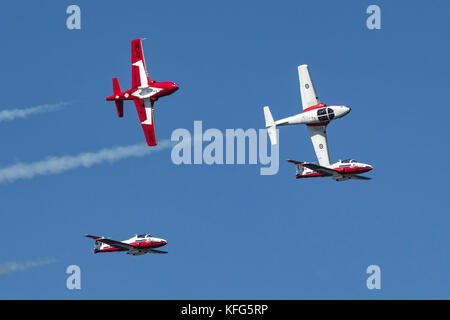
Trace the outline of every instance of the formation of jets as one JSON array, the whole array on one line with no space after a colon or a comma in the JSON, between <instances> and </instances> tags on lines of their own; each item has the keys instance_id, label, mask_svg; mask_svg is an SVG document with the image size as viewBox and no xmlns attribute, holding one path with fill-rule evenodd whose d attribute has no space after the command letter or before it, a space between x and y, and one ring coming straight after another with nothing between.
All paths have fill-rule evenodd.
<instances>
[{"instance_id":1,"label":"formation of jets","mask_svg":"<svg viewBox=\"0 0 450 320\"><path fill-rule=\"evenodd\" d=\"M263 107L267 131L272 144L277 144L278 140L276 126L304 124L307 126L318 161L319 165L312 163L293 160L286 160L296 165L296 178L331 177L337 181L342 181L350 179L366 180L370 180L370 178L358 175L374 169L371 165L360 163L352 159L339 161L330 165L326 130L327 126L331 121L342 117L348 114L351 110L348 106L338 105L328 106L320 102L316 93L307 65L302 65L298 67L298 71L300 86L300 91L303 109L301 113L276 121L275 122L268 106Z\"/></svg>"},{"instance_id":2,"label":"formation of jets","mask_svg":"<svg viewBox=\"0 0 450 320\"><path fill-rule=\"evenodd\" d=\"M300 65L298 69L301 99L303 110L298 114L275 121L268 106L263 107L266 126L270 140L273 145L278 144L277 126L303 124L307 126L317 159L319 164L293 160L286 160L296 166L296 178L330 177L337 181L342 181L350 179L367 180L371 178L359 175L373 169L372 166L352 159L344 160L331 164L329 156L326 129L330 122L345 116L351 111L350 107L342 105L334 105L328 106L319 101L307 65ZM154 117L154 104L159 98L169 95L178 90L178 86L172 82L156 82L149 77L144 55L141 39L134 39L131 43L131 55L132 89L121 91L117 77L113 79L113 95L107 97L106 100L115 102L118 116L123 118L123 100L133 100L143 129L148 146L157 146ZM168 252L155 249L167 244L166 240L154 237L148 234L134 236L127 240L121 241L113 240L105 237L90 235L85 236L94 239L94 253L107 252L120 252L125 250L127 254L138 255L149 253L163 254Z\"/></svg>"}]
</instances>

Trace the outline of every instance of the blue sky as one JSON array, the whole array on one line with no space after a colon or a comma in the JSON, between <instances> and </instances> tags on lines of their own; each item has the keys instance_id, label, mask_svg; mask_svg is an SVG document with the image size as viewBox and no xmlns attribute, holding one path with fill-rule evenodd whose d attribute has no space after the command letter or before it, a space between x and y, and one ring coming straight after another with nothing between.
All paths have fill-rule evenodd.
<instances>
[{"instance_id":1,"label":"blue sky","mask_svg":"<svg viewBox=\"0 0 450 320\"><path fill-rule=\"evenodd\" d=\"M450 246L448 198L448 132L445 119L449 74L449 27L450 5L447 1L327 1L229 1L221 3L206 1L135 1L132 6L121 1L32 1L6 3L0 25L2 110L71 101L61 110L0 123L0 169L18 162L32 163L50 156L70 155L145 142L133 104L126 102L124 119L118 119L114 105L103 100L112 93L111 77L118 77L123 90L130 87L130 40L145 36L144 48L151 78L161 81L175 81L181 90L157 102L157 138L168 139L176 127L193 131L193 120L203 120L203 128L263 128L264 122L262 107L268 104L277 119L300 111L297 65L308 64L320 99L327 104L344 104L353 107L349 115L332 123L327 130L331 161L350 157L374 165L370 181L336 182L330 179L295 180L295 167L283 161L288 158L317 161L305 126L284 127L280 131L280 171L275 176L260 176L260 165L173 165L169 149L141 157L7 183L0 184L0 240L2 244L0 264L53 259L51 264L0 275L0 299L415 299L450 298ZM93 241L82 236L87 232L122 240L136 233L149 233L168 239L168 255L129 256L124 254L92 254ZM81 7L81 30L66 29L66 6L75 3ZM73 263L81 267L81 290L67 290L65 269ZM381 266L381 291L366 289L366 268L373 264ZM366 29L366 8L372 3L381 7L381 30Z\"/></svg>"}]
</instances>

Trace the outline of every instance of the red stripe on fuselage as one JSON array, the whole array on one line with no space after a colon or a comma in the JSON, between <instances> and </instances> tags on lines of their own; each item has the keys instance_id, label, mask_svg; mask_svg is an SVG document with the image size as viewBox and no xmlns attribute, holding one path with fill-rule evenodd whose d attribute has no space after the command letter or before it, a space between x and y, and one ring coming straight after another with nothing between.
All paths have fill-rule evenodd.
<instances>
[{"instance_id":1,"label":"red stripe on fuselage","mask_svg":"<svg viewBox=\"0 0 450 320\"><path fill-rule=\"evenodd\" d=\"M326 105L322 103L315 105L310 107L303 110L302 113L304 113L312 110L321 108L326 107Z\"/></svg>"},{"instance_id":2,"label":"red stripe on fuselage","mask_svg":"<svg viewBox=\"0 0 450 320\"><path fill-rule=\"evenodd\" d=\"M361 167L358 166L354 167L340 167L332 169L340 173L351 174L357 174L364 173L371 170L371 168Z\"/></svg>"}]
</instances>

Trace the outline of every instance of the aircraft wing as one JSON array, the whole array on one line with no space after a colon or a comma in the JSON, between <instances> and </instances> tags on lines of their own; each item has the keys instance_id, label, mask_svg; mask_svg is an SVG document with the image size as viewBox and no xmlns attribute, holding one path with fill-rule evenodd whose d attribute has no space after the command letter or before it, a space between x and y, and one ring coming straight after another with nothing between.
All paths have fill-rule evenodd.
<instances>
[{"instance_id":1,"label":"aircraft wing","mask_svg":"<svg viewBox=\"0 0 450 320\"><path fill-rule=\"evenodd\" d=\"M148 76L148 73L145 61L143 49L142 44L142 39L134 39L131 43L131 51L132 73L132 87L135 88L143 87L147 87L150 79Z\"/></svg>"},{"instance_id":2,"label":"aircraft wing","mask_svg":"<svg viewBox=\"0 0 450 320\"><path fill-rule=\"evenodd\" d=\"M153 249L149 249L151 248L147 249L147 253L158 254L165 254L169 252L160 250Z\"/></svg>"},{"instance_id":3,"label":"aircraft wing","mask_svg":"<svg viewBox=\"0 0 450 320\"><path fill-rule=\"evenodd\" d=\"M96 240L107 244L120 249L128 250L135 249L135 247L131 245L118 241L110 239L102 238Z\"/></svg>"},{"instance_id":4,"label":"aircraft wing","mask_svg":"<svg viewBox=\"0 0 450 320\"><path fill-rule=\"evenodd\" d=\"M350 174L350 178L352 179L363 180L371 180L371 178L369 177L362 176L354 174Z\"/></svg>"},{"instance_id":5,"label":"aircraft wing","mask_svg":"<svg viewBox=\"0 0 450 320\"><path fill-rule=\"evenodd\" d=\"M135 103L138 114L146 139L148 145L153 146L157 145L154 120L153 113L153 101L152 103L148 97L144 99L134 99L134 103Z\"/></svg>"},{"instance_id":6,"label":"aircraft wing","mask_svg":"<svg viewBox=\"0 0 450 320\"><path fill-rule=\"evenodd\" d=\"M319 102L313 83L307 65L298 66L298 71L300 87L300 91L303 109L304 110L310 107L318 104Z\"/></svg>"},{"instance_id":7,"label":"aircraft wing","mask_svg":"<svg viewBox=\"0 0 450 320\"><path fill-rule=\"evenodd\" d=\"M307 125L314 148L318 161L321 166L329 166L330 162L328 150L326 130L326 125L319 126L315 126Z\"/></svg>"},{"instance_id":8,"label":"aircraft wing","mask_svg":"<svg viewBox=\"0 0 450 320\"><path fill-rule=\"evenodd\" d=\"M332 169L318 165L312 163L304 162L300 164L307 168L323 174L328 175L339 175L339 173ZM294 161L289 161L292 162Z\"/></svg>"}]
</instances>

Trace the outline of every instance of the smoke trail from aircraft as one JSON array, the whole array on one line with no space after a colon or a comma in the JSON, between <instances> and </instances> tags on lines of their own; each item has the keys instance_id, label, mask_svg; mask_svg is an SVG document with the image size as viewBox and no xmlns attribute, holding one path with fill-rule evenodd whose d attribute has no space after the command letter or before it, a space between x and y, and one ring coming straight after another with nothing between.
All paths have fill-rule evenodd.
<instances>
[{"instance_id":1,"label":"smoke trail from aircraft","mask_svg":"<svg viewBox=\"0 0 450 320\"><path fill-rule=\"evenodd\" d=\"M18 118L26 118L32 115L49 112L56 111L67 105L72 102L61 102L56 104L47 104L26 108L20 109L16 109L0 110L0 122L6 121L10 121L14 120Z\"/></svg>"},{"instance_id":2,"label":"smoke trail from aircraft","mask_svg":"<svg viewBox=\"0 0 450 320\"><path fill-rule=\"evenodd\" d=\"M56 260L52 258L53 259L47 259L38 261L21 263L17 263L13 262L7 263L0 265L0 276L18 271L24 271L30 268L43 266L56 262Z\"/></svg>"},{"instance_id":3,"label":"smoke trail from aircraft","mask_svg":"<svg viewBox=\"0 0 450 320\"><path fill-rule=\"evenodd\" d=\"M161 140L158 146L149 148L146 144L139 144L102 149L96 152L87 152L72 156L62 156L58 157L50 156L43 160L30 163L18 163L6 167L0 168L0 183L10 183L20 179L30 179L39 175L47 175L63 173L68 170L75 169L80 167L89 168L95 165L106 162L111 163L124 159L132 157L140 157L145 156L153 152L164 150L172 146L171 140Z\"/></svg>"}]
</instances>

